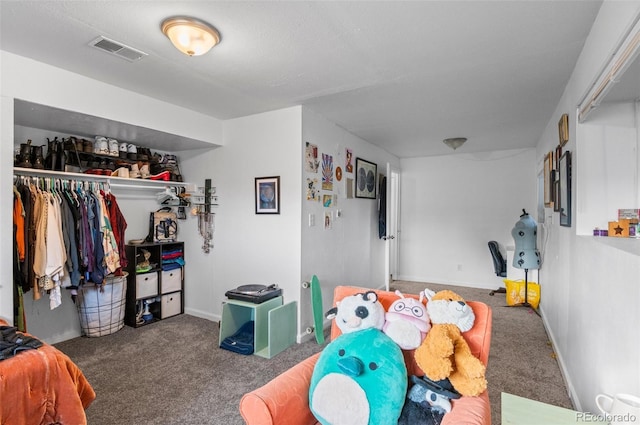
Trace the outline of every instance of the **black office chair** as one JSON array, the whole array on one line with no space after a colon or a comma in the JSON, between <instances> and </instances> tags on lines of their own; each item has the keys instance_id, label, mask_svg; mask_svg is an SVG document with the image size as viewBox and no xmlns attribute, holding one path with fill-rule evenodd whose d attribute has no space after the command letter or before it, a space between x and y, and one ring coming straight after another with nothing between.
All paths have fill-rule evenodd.
<instances>
[{"instance_id":1,"label":"black office chair","mask_svg":"<svg viewBox=\"0 0 640 425\"><path fill-rule=\"evenodd\" d=\"M495 241L489 241L488 245L493 261L495 274L500 277L507 277L507 266L506 261L502 255L499 248L499 244ZM492 291L488 294L492 296L496 293L506 293L506 288L501 287L496 290Z\"/></svg>"}]
</instances>

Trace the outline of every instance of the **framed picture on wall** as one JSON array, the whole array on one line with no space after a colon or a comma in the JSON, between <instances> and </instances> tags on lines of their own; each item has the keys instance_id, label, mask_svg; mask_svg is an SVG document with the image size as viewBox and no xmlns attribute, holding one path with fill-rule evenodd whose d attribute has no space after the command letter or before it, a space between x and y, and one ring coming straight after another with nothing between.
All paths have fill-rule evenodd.
<instances>
[{"instance_id":1,"label":"framed picture on wall","mask_svg":"<svg viewBox=\"0 0 640 425\"><path fill-rule=\"evenodd\" d=\"M544 207L553 207L553 178L552 174L553 164L553 152L549 152L545 155L544 162Z\"/></svg>"},{"instance_id":2,"label":"framed picture on wall","mask_svg":"<svg viewBox=\"0 0 640 425\"><path fill-rule=\"evenodd\" d=\"M255 214L280 214L280 176L274 176L272 177L263 177L255 178Z\"/></svg>"},{"instance_id":3,"label":"framed picture on wall","mask_svg":"<svg viewBox=\"0 0 640 425\"><path fill-rule=\"evenodd\" d=\"M361 198L376 199L376 185L377 165L361 158L356 158L356 188L355 192L356 198Z\"/></svg>"},{"instance_id":4,"label":"framed picture on wall","mask_svg":"<svg viewBox=\"0 0 640 425\"><path fill-rule=\"evenodd\" d=\"M554 191L553 196L554 208L554 212L559 212L560 208L560 204L559 199L560 195L559 184L559 180L557 177L554 183Z\"/></svg>"},{"instance_id":5,"label":"framed picture on wall","mask_svg":"<svg viewBox=\"0 0 640 425\"><path fill-rule=\"evenodd\" d=\"M566 150L559 160L559 191L560 193L559 200L560 226L571 227L571 152Z\"/></svg>"},{"instance_id":6,"label":"framed picture on wall","mask_svg":"<svg viewBox=\"0 0 640 425\"><path fill-rule=\"evenodd\" d=\"M563 146L568 142L569 138L569 131L568 114L564 113L561 117L558 123L559 137L559 142L560 146Z\"/></svg>"}]
</instances>

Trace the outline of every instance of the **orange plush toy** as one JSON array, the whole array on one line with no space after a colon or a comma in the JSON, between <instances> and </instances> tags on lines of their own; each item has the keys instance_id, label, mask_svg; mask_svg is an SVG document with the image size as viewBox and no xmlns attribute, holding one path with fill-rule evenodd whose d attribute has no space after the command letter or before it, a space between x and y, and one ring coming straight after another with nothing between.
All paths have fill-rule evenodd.
<instances>
[{"instance_id":1,"label":"orange plush toy","mask_svg":"<svg viewBox=\"0 0 640 425\"><path fill-rule=\"evenodd\" d=\"M459 295L449 290L444 290L437 293L425 288L425 294L428 298L427 309L432 323L432 327L423 342L416 350L414 355L416 362L430 380L437 381L447 378L456 390L463 396L476 396L482 393L486 388L485 367L481 361L472 354L462 334L472 328L475 320L475 316L472 310Z\"/></svg>"}]
</instances>

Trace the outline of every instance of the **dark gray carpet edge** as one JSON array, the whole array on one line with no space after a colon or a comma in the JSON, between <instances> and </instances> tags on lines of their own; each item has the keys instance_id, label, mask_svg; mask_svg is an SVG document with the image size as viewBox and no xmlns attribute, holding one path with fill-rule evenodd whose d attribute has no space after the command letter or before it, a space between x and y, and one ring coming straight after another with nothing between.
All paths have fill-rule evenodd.
<instances>
[{"instance_id":1,"label":"dark gray carpet edge","mask_svg":"<svg viewBox=\"0 0 640 425\"><path fill-rule=\"evenodd\" d=\"M238 410L239 401L243 394L261 386L299 362L322 349L314 340L293 346L271 359L235 354L218 347L219 323L187 315L181 315L135 329L127 326L114 334L97 338L80 337L54 345L69 356L81 369L95 390L98 397L86 411L89 425L136 424L206 424L225 425L244 424ZM427 287L434 290L450 288L466 299L486 302L493 310L492 342L487 372L493 424L500 424L500 392L506 392L571 409L571 404L550 343L539 316L527 309L505 307L504 294L488 295L489 290L397 281L391 287L405 293L417 293Z\"/></svg>"}]
</instances>

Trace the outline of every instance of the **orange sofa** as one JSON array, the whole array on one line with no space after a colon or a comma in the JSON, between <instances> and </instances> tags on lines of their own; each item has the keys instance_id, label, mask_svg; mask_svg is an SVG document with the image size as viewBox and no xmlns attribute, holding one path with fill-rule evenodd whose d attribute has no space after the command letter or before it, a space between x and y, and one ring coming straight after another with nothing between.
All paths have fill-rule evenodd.
<instances>
[{"instance_id":1,"label":"orange sofa","mask_svg":"<svg viewBox=\"0 0 640 425\"><path fill-rule=\"evenodd\" d=\"M308 396L310 382L314 367L320 353L306 359L260 388L244 395L240 402L240 412L247 425L310 425L319 424L309 409ZM491 425L491 413L488 392L484 391L479 397L464 397L452 401L452 411L444 416L442 425L464 424L469 425ZM475 322L473 328L463 334L473 354L487 366L490 347L492 323L492 311L485 303L469 301L468 305L474 310ZM334 292L334 304L345 297L356 293L368 291L369 289L345 286L338 286ZM413 355L413 350L403 351L407 368L409 374L420 376L425 375L416 364ZM392 302L398 298L395 293L377 290L378 297L386 312ZM342 332L333 322L331 329L331 340L335 339ZM403 294L407 296L411 296L417 299L417 295Z\"/></svg>"}]
</instances>

